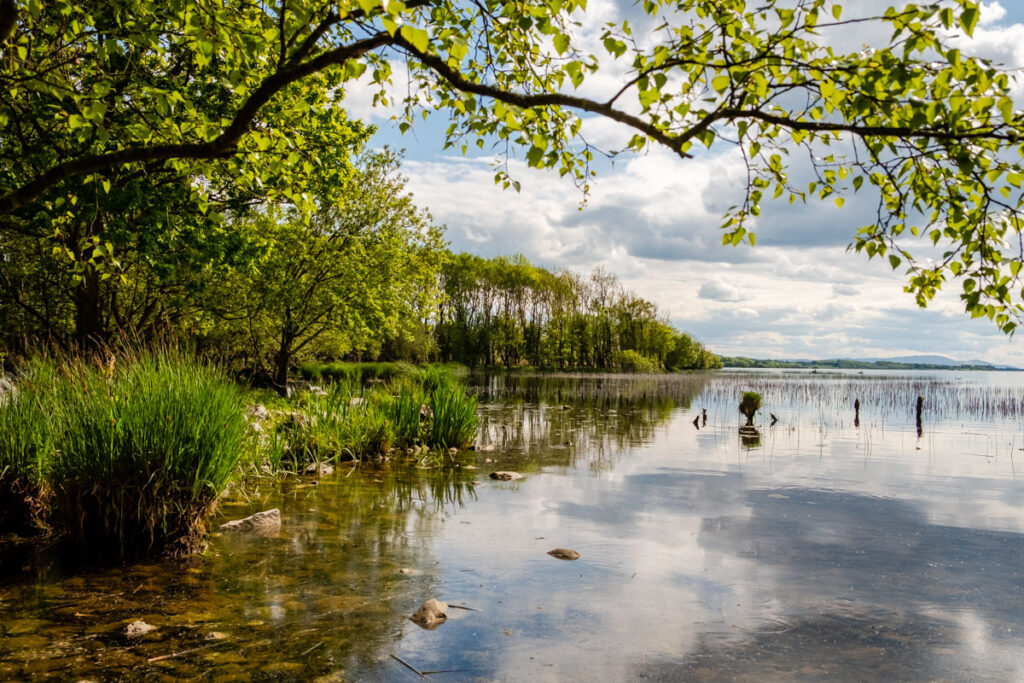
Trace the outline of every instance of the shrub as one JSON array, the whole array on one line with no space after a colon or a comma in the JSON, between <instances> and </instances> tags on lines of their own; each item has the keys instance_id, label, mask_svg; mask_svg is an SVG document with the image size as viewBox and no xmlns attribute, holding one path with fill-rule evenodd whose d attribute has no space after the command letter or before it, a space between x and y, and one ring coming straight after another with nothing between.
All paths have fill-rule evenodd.
<instances>
[{"instance_id":1,"label":"shrub","mask_svg":"<svg viewBox=\"0 0 1024 683\"><path fill-rule=\"evenodd\" d=\"M655 360L647 357L633 350L627 350L616 353L614 359L614 363L617 369L623 372L632 373L645 374L658 373L661 369L659 363Z\"/></svg>"},{"instance_id":2,"label":"shrub","mask_svg":"<svg viewBox=\"0 0 1024 683\"><path fill-rule=\"evenodd\" d=\"M761 408L762 402L762 398L760 394L752 391L748 391L743 394L739 407L739 412L745 416L747 420L747 426L752 426L754 417L757 411Z\"/></svg>"}]
</instances>

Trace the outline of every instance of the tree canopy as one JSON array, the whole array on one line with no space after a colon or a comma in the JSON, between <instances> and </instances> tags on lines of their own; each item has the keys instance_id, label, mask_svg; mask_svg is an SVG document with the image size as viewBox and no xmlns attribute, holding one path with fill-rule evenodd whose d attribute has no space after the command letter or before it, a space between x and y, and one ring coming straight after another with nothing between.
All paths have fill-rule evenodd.
<instances>
[{"instance_id":1,"label":"tree canopy","mask_svg":"<svg viewBox=\"0 0 1024 683\"><path fill-rule=\"evenodd\" d=\"M335 127L318 123L342 106L346 84L364 74L381 87L375 102L386 105L394 62L405 61L411 81L404 97L405 124L427 109L441 109L451 117L445 140L455 146L496 144L522 150L531 166L554 168L587 187L594 151L580 135L583 116L605 116L633 129L632 151L660 143L684 159L724 144L741 148L749 170L747 186L723 220L724 244L752 243L763 197L843 202L843 193L873 191L878 197L877 217L853 236L852 248L906 270L906 288L924 306L949 279L958 280L965 309L1011 333L1024 315L1021 162L1023 120L1010 96L1010 77L994 65L950 47L953 33L972 34L980 18L979 4L970 0L904 6L873 17L845 15L841 7L825 0L643 0L637 20L610 23L593 45L579 37L585 0L408 0L294 0L261 3L239 0L2 1L0 15L0 228L18 230L41 210L56 211L73 183L94 182L106 191L111 173L173 171L184 176L201 204L210 198L212 178L228 176L242 188L269 189L309 213L316 205L302 178L331 171L330 155L311 153ZM842 53L830 46L830 35L866 26L882 29L890 38L879 48ZM791 153L806 149L816 179L801 188L790 182ZM622 79L605 93L596 77L611 71ZM516 182L499 166L497 180L508 185Z\"/></svg>"}]
</instances>

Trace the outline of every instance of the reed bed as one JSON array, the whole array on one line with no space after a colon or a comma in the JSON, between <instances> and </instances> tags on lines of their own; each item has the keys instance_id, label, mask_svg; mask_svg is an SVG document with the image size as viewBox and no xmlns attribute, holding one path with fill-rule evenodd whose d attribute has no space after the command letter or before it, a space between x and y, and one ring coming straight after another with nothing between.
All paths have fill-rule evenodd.
<instances>
[{"instance_id":1,"label":"reed bed","mask_svg":"<svg viewBox=\"0 0 1024 683\"><path fill-rule=\"evenodd\" d=\"M83 359L31 362L24 369L13 392L0 409L0 439L4 470L36 485L39 526L48 523L81 558L124 560L153 555L182 556L203 548L206 519L236 472L244 454L249 429L243 416L244 394L235 382L211 366L170 353L132 355L102 364Z\"/></svg>"},{"instance_id":2,"label":"reed bed","mask_svg":"<svg viewBox=\"0 0 1024 683\"><path fill-rule=\"evenodd\" d=\"M304 401L303 411L294 413L281 423L272 441L269 460L272 466L287 466L300 468L307 463L373 459L393 454L397 451L460 448L471 444L477 432L476 399L448 372L434 370L414 378L405 377L382 385L367 387L349 382L333 382L323 394L310 394Z\"/></svg>"},{"instance_id":3,"label":"reed bed","mask_svg":"<svg viewBox=\"0 0 1024 683\"><path fill-rule=\"evenodd\" d=\"M923 397L924 413L929 420L963 420L985 422L1001 420L1018 420L1024 418L1024 394L1019 387L991 384L988 375L950 378L930 376L892 375L855 375L844 373L817 373L783 374L727 372L719 373L703 393L700 400L705 403L727 405L735 402L744 391L753 390L763 395L765 410L783 408L798 414L853 414L854 401L860 400L861 416L887 420L913 422L915 415L915 404L918 396Z\"/></svg>"}]
</instances>

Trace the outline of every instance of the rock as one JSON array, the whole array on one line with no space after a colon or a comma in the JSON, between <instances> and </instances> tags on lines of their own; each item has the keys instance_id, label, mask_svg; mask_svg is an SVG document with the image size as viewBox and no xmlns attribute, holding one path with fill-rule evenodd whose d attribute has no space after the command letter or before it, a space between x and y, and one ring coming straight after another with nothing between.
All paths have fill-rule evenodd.
<instances>
[{"instance_id":1,"label":"rock","mask_svg":"<svg viewBox=\"0 0 1024 683\"><path fill-rule=\"evenodd\" d=\"M458 454L458 448L454 447L450 447L452 448L449 448L449 454L454 456Z\"/></svg>"},{"instance_id":2,"label":"rock","mask_svg":"<svg viewBox=\"0 0 1024 683\"><path fill-rule=\"evenodd\" d=\"M310 463L305 469L305 474L309 475L324 476L330 475L334 473L334 468L331 464L324 462L319 463Z\"/></svg>"},{"instance_id":3,"label":"rock","mask_svg":"<svg viewBox=\"0 0 1024 683\"><path fill-rule=\"evenodd\" d=\"M246 409L246 416L254 420L260 421L268 419L269 415L269 412L265 406L261 404L248 405Z\"/></svg>"},{"instance_id":4,"label":"rock","mask_svg":"<svg viewBox=\"0 0 1024 683\"><path fill-rule=\"evenodd\" d=\"M574 560L579 559L580 553L574 550L565 548L556 548L547 552L549 555L558 559L565 560Z\"/></svg>"},{"instance_id":5,"label":"rock","mask_svg":"<svg viewBox=\"0 0 1024 683\"><path fill-rule=\"evenodd\" d=\"M280 531L281 520L279 508L265 511L256 513L249 517L243 519L231 521L220 525L220 530L225 531L249 533L260 535L273 535Z\"/></svg>"},{"instance_id":6,"label":"rock","mask_svg":"<svg viewBox=\"0 0 1024 683\"><path fill-rule=\"evenodd\" d=\"M324 388L319 386L311 385L308 390L310 394L319 396L323 396L327 394L327 392Z\"/></svg>"},{"instance_id":7,"label":"rock","mask_svg":"<svg viewBox=\"0 0 1024 683\"><path fill-rule=\"evenodd\" d=\"M300 412L289 412L281 424L281 428L287 431L299 429L306 429L309 425L309 420L308 416Z\"/></svg>"},{"instance_id":8,"label":"rock","mask_svg":"<svg viewBox=\"0 0 1024 683\"><path fill-rule=\"evenodd\" d=\"M350 398L349 403L350 406L357 406L362 404L364 400L362 397L355 396Z\"/></svg>"},{"instance_id":9,"label":"rock","mask_svg":"<svg viewBox=\"0 0 1024 683\"><path fill-rule=\"evenodd\" d=\"M141 620L137 620L129 623L125 630L125 635L130 638L135 638L143 635L151 631L155 630L155 627Z\"/></svg>"},{"instance_id":10,"label":"rock","mask_svg":"<svg viewBox=\"0 0 1024 683\"><path fill-rule=\"evenodd\" d=\"M429 599L409 618L415 623L425 628L431 628L435 627L444 621L447 617L446 611L448 607L447 603L434 599Z\"/></svg>"},{"instance_id":11,"label":"rock","mask_svg":"<svg viewBox=\"0 0 1024 683\"><path fill-rule=\"evenodd\" d=\"M398 573L402 575L413 576L421 574L418 570L410 568L399 568Z\"/></svg>"},{"instance_id":12,"label":"rock","mask_svg":"<svg viewBox=\"0 0 1024 683\"><path fill-rule=\"evenodd\" d=\"M489 475L491 479L506 481L516 480L522 478L523 475L517 472L509 471L496 471Z\"/></svg>"}]
</instances>

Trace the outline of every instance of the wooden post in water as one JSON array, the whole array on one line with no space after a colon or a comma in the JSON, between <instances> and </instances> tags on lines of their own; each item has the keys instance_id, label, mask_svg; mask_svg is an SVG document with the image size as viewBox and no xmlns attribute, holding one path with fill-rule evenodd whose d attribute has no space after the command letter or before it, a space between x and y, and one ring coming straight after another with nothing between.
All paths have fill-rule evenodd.
<instances>
[{"instance_id":1,"label":"wooden post in water","mask_svg":"<svg viewBox=\"0 0 1024 683\"><path fill-rule=\"evenodd\" d=\"M854 405L855 411L855 415L854 426L859 428L860 424L859 412L860 408L860 403L859 399L856 399Z\"/></svg>"},{"instance_id":2,"label":"wooden post in water","mask_svg":"<svg viewBox=\"0 0 1024 683\"><path fill-rule=\"evenodd\" d=\"M916 420L917 434L919 438L923 435L922 420L922 412L924 400L922 396L918 396L916 403Z\"/></svg>"}]
</instances>

